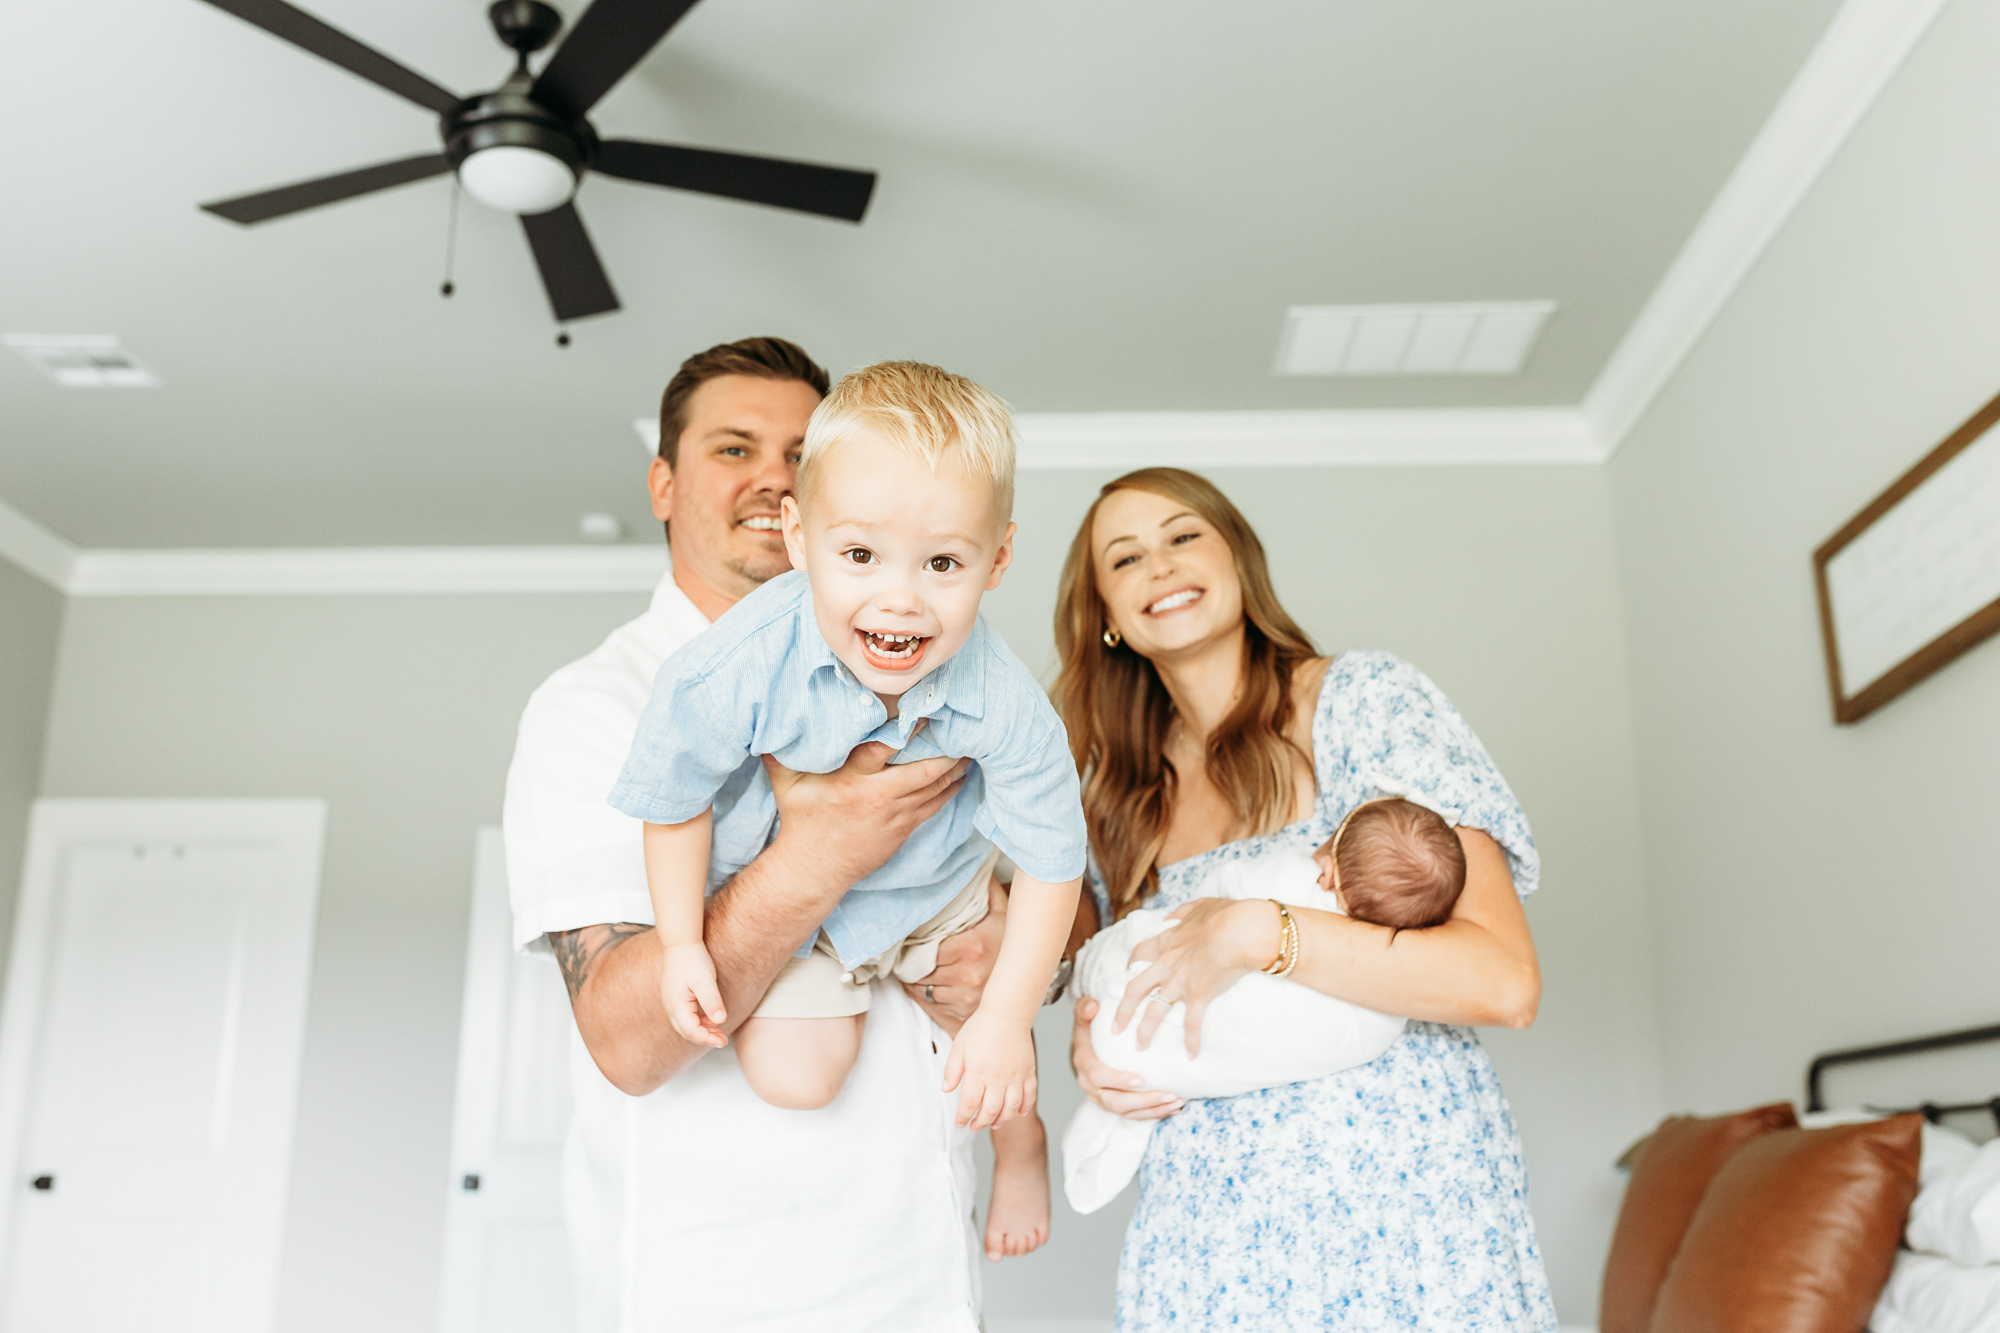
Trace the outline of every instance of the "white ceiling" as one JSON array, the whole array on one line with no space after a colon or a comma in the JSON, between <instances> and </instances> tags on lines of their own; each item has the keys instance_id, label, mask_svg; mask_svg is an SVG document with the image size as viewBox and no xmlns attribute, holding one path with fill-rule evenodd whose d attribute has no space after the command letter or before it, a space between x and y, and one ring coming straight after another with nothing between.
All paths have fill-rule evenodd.
<instances>
[{"instance_id":1,"label":"white ceiling","mask_svg":"<svg viewBox=\"0 0 2000 1333\"><path fill-rule=\"evenodd\" d=\"M578 199L626 309L579 325L561 351L517 223L468 203L461 212L455 299L440 300L449 182L427 182L245 230L196 211L196 203L435 148L430 115L196 0L66 0L13 7L0 61L0 106L9 112L0 313L5 332L112 332L167 381L151 391L63 391L16 358L0 359L0 497L75 544L93 547L530 543L573 541L580 512L606 509L644 532L631 430L682 355L712 342L762 331L797 337L837 371L888 356L920 356L975 375L1028 412L1576 404L1827 24L1835 0L1602 4L1557 0L1286 0L1230 7L1185 0L1019 0L1003 6L908 1L704 0L592 117L600 131L878 169L882 182L860 228L593 177ZM1288 305L1535 299L1560 303L1524 374L1511 378L1295 379L1271 373ZM509 67L476 0L310 0L313 13L463 92L493 85Z\"/></svg>"}]
</instances>

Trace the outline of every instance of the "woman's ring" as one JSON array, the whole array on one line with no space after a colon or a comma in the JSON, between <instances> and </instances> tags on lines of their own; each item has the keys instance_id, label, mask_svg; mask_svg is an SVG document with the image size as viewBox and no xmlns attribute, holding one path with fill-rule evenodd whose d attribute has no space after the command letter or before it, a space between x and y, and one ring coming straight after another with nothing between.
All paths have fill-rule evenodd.
<instances>
[{"instance_id":1,"label":"woman's ring","mask_svg":"<svg viewBox=\"0 0 2000 1333\"><path fill-rule=\"evenodd\" d=\"M927 984L924 988L925 998L927 1003L935 1003L934 984Z\"/></svg>"},{"instance_id":2,"label":"woman's ring","mask_svg":"<svg viewBox=\"0 0 2000 1333\"><path fill-rule=\"evenodd\" d=\"M1167 1001L1157 988L1146 996L1147 1002L1155 1002L1167 1007L1171 1008L1171 1002Z\"/></svg>"}]
</instances>

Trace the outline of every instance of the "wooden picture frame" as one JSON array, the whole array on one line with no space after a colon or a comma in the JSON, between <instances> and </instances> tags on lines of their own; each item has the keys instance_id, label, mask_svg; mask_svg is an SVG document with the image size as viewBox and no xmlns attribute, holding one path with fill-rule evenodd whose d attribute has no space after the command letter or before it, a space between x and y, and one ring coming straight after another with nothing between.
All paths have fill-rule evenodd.
<instances>
[{"instance_id":1,"label":"wooden picture frame","mask_svg":"<svg viewBox=\"0 0 2000 1333\"><path fill-rule=\"evenodd\" d=\"M1854 723L1910 689L2000 630L2000 588L1988 567L2000 549L2000 430L2000 397L1995 397L1817 549L1813 556L1816 591L1835 720L1842 724ZM1872 544L1865 552L1878 576L1869 592L1882 604L1886 578L1920 579L1928 573L1941 582L1959 581L1938 606L1967 597L1984 598L1990 584L1993 596L1921 641L1901 644L1885 659L1881 647L1897 640L1876 634L1871 657L1885 668L1861 672L1867 679L1845 680L1840 603L1858 600L1842 591L1860 576L1834 564L1846 553L1850 564L1864 556L1863 538ZM1904 582L1888 592L1899 604L1937 594L1937 587ZM1956 491L1925 487L1955 460L1962 465L1937 486L1962 486Z\"/></svg>"}]
</instances>

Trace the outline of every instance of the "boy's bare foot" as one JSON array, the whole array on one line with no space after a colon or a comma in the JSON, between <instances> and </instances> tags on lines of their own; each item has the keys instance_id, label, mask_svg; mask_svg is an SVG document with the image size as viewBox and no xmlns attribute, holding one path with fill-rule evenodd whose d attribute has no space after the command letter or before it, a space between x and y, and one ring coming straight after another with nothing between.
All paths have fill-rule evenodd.
<instances>
[{"instance_id":1,"label":"boy's bare foot","mask_svg":"<svg viewBox=\"0 0 2000 1333\"><path fill-rule=\"evenodd\" d=\"M991 1131L995 1160L992 1192L985 1233L985 1253L989 1261L1029 1254L1048 1240L1051 1212L1046 1131L1038 1115L1032 1113L997 1126Z\"/></svg>"}]
</instances>

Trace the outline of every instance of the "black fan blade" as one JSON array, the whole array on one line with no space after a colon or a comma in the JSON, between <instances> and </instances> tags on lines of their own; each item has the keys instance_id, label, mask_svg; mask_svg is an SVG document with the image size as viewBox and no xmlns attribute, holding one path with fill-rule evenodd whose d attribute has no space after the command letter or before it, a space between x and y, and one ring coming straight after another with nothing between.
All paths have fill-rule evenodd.
<instances>
[{"instance_id":1,"label":"black fan blade","mask_svg":"<svg viewBox=\"0 0 2000 1333\"><path fill-rule=\"evenodd\" d=\"M281 0L206 0L210 4L407 99L441 114L449 111L461 100L458 96L307 13Z\"/></svg>"},{"instance_id":2,"label":"black fan blade","mask_svg":"<svg viewBox=\"0 0 2000 1333\"><path fill-rule=\"evenodd\" d=\"M600 144L594 170L603 174L666 187L686 190L859 222L868 205L876 180L875 173L729 152L628 140L608 140Z\"/></svg>"},{"instance_id":3,"label":"black fan blade","mask_svg":"<svg viewBox=\"0 0 2000 1333\"><path fill-rule=\"evenodd\" d=\"M579 119L635 66L694 4L697 0L596 0L580 18L536 80L530 95L537 101L560 114Z\"/></svg>"},{"instance_id":4,"label":"black fan blade","mask_svg":"<svg viewBox=\"0 0 2000 1333\"><path fill-rule=\"evenodd\" d=\"M563 322L617 310L621 308L573 201L557 209L542 214L522 216L521 221L539 269L556 321Z\"/></svg>"},{"instance_id":5,"label":"black fan blade","mask_svg":"<svg viewBox=\"0 0 2000 1333\"><path fill-rule=\"evenodd\" d=\"M199 205L204 210L245 226L415 181L448 174L453 170L445 155L433 153L412 157L222 201Z\"/></svg>"}]
</instances>

